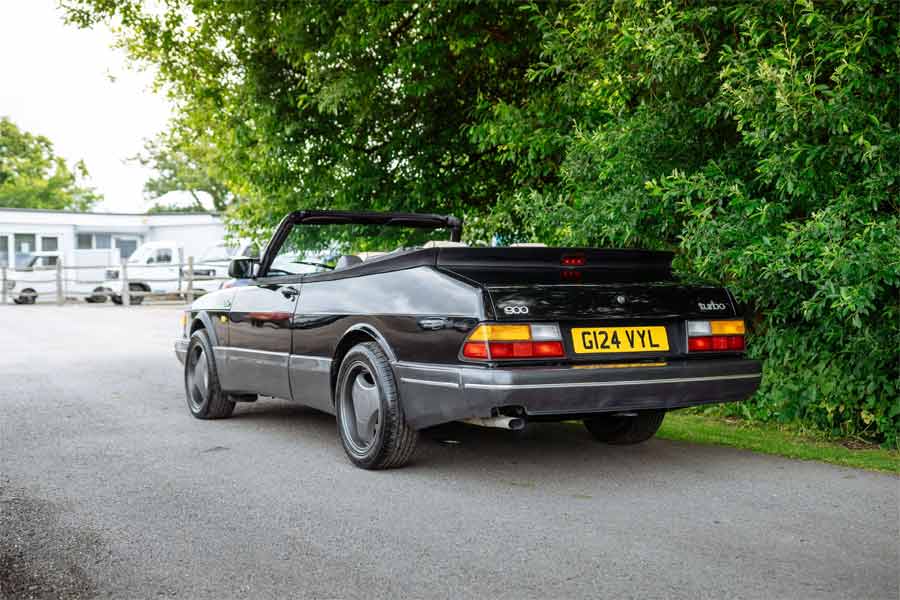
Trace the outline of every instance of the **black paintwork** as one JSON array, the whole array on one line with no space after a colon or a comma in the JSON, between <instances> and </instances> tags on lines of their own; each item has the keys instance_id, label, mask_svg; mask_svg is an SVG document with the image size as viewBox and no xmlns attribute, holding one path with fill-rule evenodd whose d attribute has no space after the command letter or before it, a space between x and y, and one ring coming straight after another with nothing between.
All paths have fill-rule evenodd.
<instances>
[{"instance_id":1,"label":"black paintwork","mask_svg":"<svg viewBox=\"0 0 900 600\"><path fill-rule=\"evenodd\" d=\"M266 277L269 265L293 227L310 222L372 222L430 227L454 227L458 235L459 222L449 217L370 213L359 214L311 211L301 211L286 217L263 256L259 276L249 286L212 292L197 302L192 312L214 328L218 346L227 347L233 356L221 369L229 371L223 379L234 392L253 392L290 397L329 411L330 405L330 374L337 368L342 339L363 332L380 342L395 364L430 364L491 370L494 365L462 359L460 352L467 335L481 321L559 322L567 356L561 360L503 362L503 368L547 367L589 363L654 361L708 361L717 357L687 354L684 320L737 316L730 294L721 288L678 285L671 274L671 253L646 251L573 248L480 248L444 247L398 251L342 270L302 275ZM573 327L607 325L665 325L670 348L667 352L575 355L569 330ZM568 266L561 263L568 257L583 259L584 265ZM528 314L506 312L511 307L527 307ZM435 399L450 392L432 387Z\"/></svg>"},{"instance_id":2,"label":"black paintwork","mask_svg":"<svg viewBox=\"0 0 900 600\"><path fill-rule=\"evenodd\" d=\"M666 318L682 320L688 318L704 319L735 316L736 312L729 295L723 288L705 287L690 287L671 284L634 284L609 283L605 284L574 285L570 284L553 286L541 285L493 286L486 287L496 308L498 320L521 321L545 320L590 319ZM530 309L527 315L508 315L503 311L505 307L527 305ZM722 305L722 310L702 311L698 305L712 302Z\"/></svg>"},{"instance_id":3,"label":"black paintwork","mask_svg":"<svg viewBox=\"0 0 900 600\"><path fill-rule=\"evenodd\" d=\"M671 269L672 253L659 251L579 248L514 247L510 248L440 248L436 258L436 266L455 273L484 285L505 285L521 283L556 285L562 284L656 282L674 281ZM578 258L584 261L583 266L574 267L564 266L562 261L567 258Z\"/></svg>"}]
</instances>

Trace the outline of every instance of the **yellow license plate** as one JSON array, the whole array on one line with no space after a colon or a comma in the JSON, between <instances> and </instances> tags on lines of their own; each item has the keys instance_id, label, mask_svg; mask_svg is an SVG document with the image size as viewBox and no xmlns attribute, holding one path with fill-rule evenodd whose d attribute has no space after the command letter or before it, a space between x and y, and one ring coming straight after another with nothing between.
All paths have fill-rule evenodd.
<instances>
[{"instance_id":1,"label":"yellow license plate","mask_svg":"<svg viewBox=\"0 0 900 600\"><path fill-rule=\"evenodd\" d=\"M656 352L669 350L665 326L645 326L643 327L623 327L573 328L571 332L574 350L578 354L595 353Z\"/></svg>"}]
</instances>

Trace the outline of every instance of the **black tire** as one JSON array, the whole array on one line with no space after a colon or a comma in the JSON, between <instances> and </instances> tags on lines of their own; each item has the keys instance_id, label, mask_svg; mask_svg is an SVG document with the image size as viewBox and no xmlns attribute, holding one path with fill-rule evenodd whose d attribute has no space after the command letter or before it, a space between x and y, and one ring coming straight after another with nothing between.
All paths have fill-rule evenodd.
<instances>
[{"instance_id":1,"label":"black tire","mask_svg":"<svg viewBox=\"0 0 900 600\"><path fill-rule=\"evenodd\" d=\"M35 290L29 288L25 288L21 293L18 298L14 298L13 300L15 304L25 305L30 304L35 304L37 298L37 294Z\"/></svg>"},{"instance_id":2,"label":"black tire","mask_svg":"<svg viewBox=\"0 0 900 600\"><path fill-rule=\"evenodd\" d=\"M230 417L235 406L229 395L221 390L211 343L204 328L194 332L191 336L185 359L184 370L184 375L186 398L189 410L194 417L200 419L217 419Z\"/></svg>"},{"instance_id":3,"label":"black tire","mask_svg":"<svg viewBox=\"0 0 900 600\"><path fill-rule=\"evenodd\" d=\"M129 283L129 290L132 292L147 292L140 284ZM123 299L121 295L110 294L110 297L113 303L117 305L123 305ZM144 299L144 296L131 296L130 301L130 305L138 305L142 303Z\"/></svg>"},{"instance_id":4,"label":"black tire","mask_svg":"<svg viewBox=\"0 0 900 600\"><path fill-rule=\"evenodd\" d=\"M662 424L666 410L639 411L636 416L625 416L601 415L583 420L584 426L597 441L615 445L628 445L641 443L653 437Z\"/></svg>"},{"instance_id":5,"label":"black tire","mask_svg":"<svg viewBox=\"0 0 900 600\"><path fill-rule=\"evenodd\" d=\"M85 297L85 302L93 304L98 303L105 303L107 300L107 294L109 290L105 288L101 287L96 287L92 293L93 295Z\"/></svg>"},{"instance_id":6,"label":"black tire","mask_svg":"<svg viewBox=\"0 0 900 600\"><path fill-rule=\"evenodd\" d=\"M419 433L407 424L403 413L393 372L388 359L381 347L375 342L367 342L356 345L345 355L338 373L335 389L335 404L337 425L340 438L347 456L356 466L371 470L401 467L409 461L414 452ZM356 408L362 405L372 409L362 431ZM361 401L358 396L364 396L367 402Z\"/></svg>"}]
</instances>

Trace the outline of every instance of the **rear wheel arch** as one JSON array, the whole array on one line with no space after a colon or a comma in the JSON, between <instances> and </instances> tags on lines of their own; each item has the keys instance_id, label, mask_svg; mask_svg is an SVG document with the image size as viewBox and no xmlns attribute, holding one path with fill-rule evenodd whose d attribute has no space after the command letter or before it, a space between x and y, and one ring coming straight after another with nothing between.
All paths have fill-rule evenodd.
<instances>
[{"instance_id":1,"label":"rear wheel arch","mask_svg":"<svg viewBox=\"0 0 900 600\"><path fill-rule=\"evenodd\" d=\"M405 419L391 363L379 343L373 340L354 345L346 355L337 377L335 410L339 435L348 458L357 466L367 469L380 469L401 467L409 461L415 450L419 432L409 426Z\"/></svg>"},{"instance_id":2,"label":"rear wheel arch","mask_svg":"<svg viewBox=\"0 0 900 600\"><path fill-rule=\"evenodd\" d=\"M374 342L380 346L391 363L396 362L396 357L389 344L382 334L373 326L366 324L358 324L349 328L342 336L333 354L330 372L330 378L332 403L335 399L334 395L338 373L343 359L352 348L361 343Z\"/></svg>"}]
</instances>

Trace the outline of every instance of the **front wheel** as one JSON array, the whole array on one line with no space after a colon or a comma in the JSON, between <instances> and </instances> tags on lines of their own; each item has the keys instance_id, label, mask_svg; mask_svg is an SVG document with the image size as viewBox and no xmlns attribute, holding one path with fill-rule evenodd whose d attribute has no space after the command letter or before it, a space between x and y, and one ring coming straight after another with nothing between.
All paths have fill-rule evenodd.
<instances>
[{"instance_id":1,"label":"front wheel","mask_svg":"<svg viewBox=\"0 0 900 600\"><path fill-rule=\"evenodd\" d=\"M199 419L211 419L226 418L232 415L235 404L225 392L221 389L211 344L205 330L201 329L193 333L188 346L184 367L184 379L188 406L192 415Z\"/></svg>"},{"instance_id":2,"label":"front wheel","mask_svg":"<svg viewBox=\"0 0 900 600\"><path fill-rule=\"evenodd\" d=\"M584 425L591 435L598 441L615 445L628 445L641 443L654 436L662 424L666 410L651 410L638 412L634 416L604 415L584 419Z\"/></svg>"},{"instance_id":3,"label":"front wheel","mask_svg":"<svg viewBox=\"0 0 900 600\"><path fill-rule=\"evenodd\" d=\"M111 292L108 288L98 287L93 290L93 291L91 296L87 296L85 299L86 302L94 304L95 303L106 303L108 296Z\"/></svg>"},{"instance_id":4,"label":"front wheel","mask_svg":"<svg viewBox=\"0 0 900 600\"><path fill-rule=\"evenodd\" d=\"M143 295L138 296L132 295L130 298L130 305L138 305L142 303L144 299ZM132 292L146 292L146 290L138 284L129 284L129 290ZM117 305L123 304L123 299L121 295L113 295L110 296L113 303Z\"/></svg>"},{"instance_id":5,"label":"front wheel","mask_svg":"<svg viewBox=\"0 0 900 600\"><path fill-rule=\"evenodd\" d=\"M37 294L35 290L28 288L23 290L21 294L17 298L13 298L13 302L16 304L35 304L37 298Z\"/></svg>"},{"instance_id":6,"label":"front wheel","mask_svg":"<svg viewBox=\"0 0 900 600\"><path fill-rule=\"evenodd\" d=\"M384 352L377 343L368 342L354 346L343 359L337 378L335 393L335 405L338 429L342 444L349 459L358 467L372 470L401 467L413 456L419 433L407 424L400 404L398 391L391 366Z\"/></svg>"}]
</instances>

